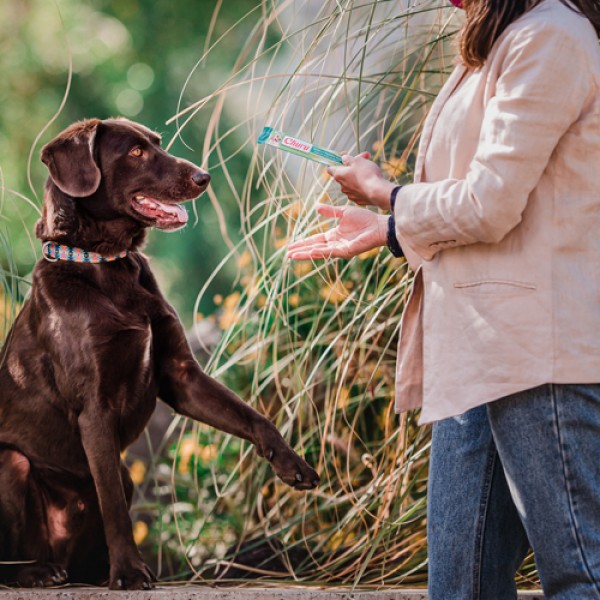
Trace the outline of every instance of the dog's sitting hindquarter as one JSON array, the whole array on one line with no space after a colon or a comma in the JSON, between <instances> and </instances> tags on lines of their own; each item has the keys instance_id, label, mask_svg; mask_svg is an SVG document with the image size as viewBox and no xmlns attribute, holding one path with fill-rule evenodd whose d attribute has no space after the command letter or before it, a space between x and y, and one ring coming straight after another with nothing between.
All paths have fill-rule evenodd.
<instances>
[{"instance_id":1,"label":"dog's sitting hindquarter","mask_svg":"<svg viewBox=\"0 0 600 600\"><path fill-rule=\"evenodd\" d=\"M125 119L77 122L43 148L42 158L51 173L45 189L43 214L35 232L41 240L110 256L129 250L127 257L99 264L40 260L34 269L32 294L17 318L0 356L0 562L23 561L0 567L0 578L26 586L47 585L65 582L100 583L108 578L111 589L150 588L153 578L134 543L128 510L132 493L132 483L119 454L140 435L153 411L157 396L180 413L252 442L260 455L269 459L280 479L301 490L317 486L318 474L290 449L273 425L222 385L203 373L192 355L176 312L164 299L144 257L138 251L150 226L172 231L185 225L187 214L177 203L200 196L208 184L209 176L189 162L171 156L160 148L160 138L149 129Z\"/></svg>"}]
</instances>

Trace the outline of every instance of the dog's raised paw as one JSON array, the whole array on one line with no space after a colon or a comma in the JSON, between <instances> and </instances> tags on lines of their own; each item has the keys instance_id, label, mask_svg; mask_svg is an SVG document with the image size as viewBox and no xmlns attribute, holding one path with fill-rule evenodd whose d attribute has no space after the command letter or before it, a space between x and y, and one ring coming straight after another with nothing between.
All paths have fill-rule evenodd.
<instances>
[{"instance_id":1,"label":"dog's raised paw","mask_svg":"<svg viewBox=\"0 0 600 600\"><path fill-rule=\"evenodd\" d=\"M320 478L316 471L291 449L286 447L275 452L271 451L270 455L270 461L278 477L285 483L298 490L307 490L315 488L319 484Z\"/></svg>"}]
</instances>

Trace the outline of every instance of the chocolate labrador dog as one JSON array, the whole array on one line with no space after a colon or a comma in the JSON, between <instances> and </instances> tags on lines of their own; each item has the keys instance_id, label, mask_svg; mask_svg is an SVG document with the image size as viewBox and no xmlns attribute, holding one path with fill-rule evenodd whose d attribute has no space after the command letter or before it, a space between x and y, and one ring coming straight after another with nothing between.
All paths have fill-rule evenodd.
<instances>
[{"instance_id":1,"label":"chocolate labrador dog","mask_svg":"<svg viewBox=\"0 0 600 600\"><path fill-rule=\"evenodd\" d=\"M145 127L124 119L86 120L72 125L44 147L41 156L50 173L45 189L43 213L35 232L43 243L44 258L35 266L31 296L18 316L0 356L0 575L3 581L29 587L74 582L99 584L107 581L110 589L147 589L154 579L135 545L129 511L133 485L119 454L140 435L154 410L157 396L181 414L252 442L284 482L300 490L316 487L319 475L289 447L272 423L202 371L190 350L176 312L162 296L145 257L139 252L149 226L170 232L186 225L187 213L179 203L200 196L211 177L197 167L160 149L160 137Z\"/></svg>"}]
</instances>

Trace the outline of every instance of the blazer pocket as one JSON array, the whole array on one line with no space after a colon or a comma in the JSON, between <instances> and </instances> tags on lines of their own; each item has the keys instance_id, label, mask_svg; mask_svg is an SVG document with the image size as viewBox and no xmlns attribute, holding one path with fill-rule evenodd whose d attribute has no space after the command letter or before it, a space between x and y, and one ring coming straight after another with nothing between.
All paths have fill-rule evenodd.
<instances>
[{"instance_id":1,"label":"blazer pocket","mask_svg":"<svg viewBox=\"0 0 600 600\"><path fill-rule=\"evenodd\" d=\"M530 283L507 280L493 279L488 280L483 280L459 283L455 283L454 287L467 294L478 295L496 295L494 296L505 295L520 294L534 291L537 289L536 285Z\"/></svg>"}]
</instances>

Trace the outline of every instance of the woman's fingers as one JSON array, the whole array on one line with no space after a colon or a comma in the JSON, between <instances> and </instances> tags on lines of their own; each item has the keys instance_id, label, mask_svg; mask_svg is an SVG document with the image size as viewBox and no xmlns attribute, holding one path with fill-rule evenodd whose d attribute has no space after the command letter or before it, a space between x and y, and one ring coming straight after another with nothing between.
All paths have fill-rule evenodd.
<instances>
[{"instance_id":1,"label":"woman's fingers","mask_svg":"<svg viewBox=\"0 0 600 600\"><path fill-rule=\"evenodd\" d=\"M341 152L343 165L339 166L329 166L327 169L327 173L332 177L338 181L338 177L343 175L348 172L348 167L352 166L356 159L363 159L370 160L371 156L370 152L366 151L358 154L354 156L345 152Z\"/></svg>"},{"instance_id":2,"label":"woman's fingers","mask_svg":"<svg viewBox=\"0 0 600 600\"><path fill-rule=\"evenodd\" d=\"M337 181L338 175L339 177L340 169L345 168L342 166L340 167L330 166L328 167L327 167L326 171L333 179Z\"/></svg>"},{"instance_id":3,"label":"woman's fingers","mask_svg":"<svg viewBox=\"0 0 600 600\"><path fill-rule=\"evenodd\" d=\"M319 234L305 239L299 240L288 246L288 253L297 251L298 250L307 250L316 247L322 248L326 246L332 247L334 245L344 241L339 239L335 231L336 230L329 230L323 234Z\"/></svg>"},{"instance_id":4,"label":"woman's fingers","mask_svg":"<svg viewBox=\"0 0 600 600\"><path fill-rule=\"evenodd\" d=\"M364 236L363 237L349 242L342 240L340 241L314 245L309 247L301 248L288 252L288 258L295 260L322 259L331 258L351 258L380 245L377 243L373 243Z\"/></svg>"},{"instance_id":5,"label":"woman's fingers","mask_svg":"<svg viewBox=\"0 0 600 600\"><path fill-rule=\"evenodd\" d=\"M321 234L316 234L307 238L298 240L288 245L288 251L290 251L301 247L305 247L317 243L322 243L327 241L326 236L325 238L325 233L319 233Z\"/></svg>"},{"instance_id":6,"label":"woman's fingers","mask_svg":"<svg viewBox=\"0 0 600 600\"><path fill-rule=\"evenodd\" d=\"M335 238L337 235L337 229L331 229L326 232L315 234L306 238L294 241L288 247L288 256L295 252L300 250L305 251L316 245L323 244L327 245L336 242ZM316 207L319 214L327 218L331 218L338 219L342 217L347 207L338 207L326 204L318 204Z\"/></svg>"},{"instance_id":7,"label":"woman's fingers","mask_svg":"<svg viewBox=\"0 0 600 600\"><path fill-rule=\"evenodd\" d=\"M342 187L341 190L347 197L350 201L360 206L368 206L372 204L368 200L361 194L357 194L353 188L348 188Z\"/></svg>"},{"instance_id":8,"label":"woman's fingers","mask_svg":"<svg viewBox=\"0 0 600 600\"><path fill-rule=\"evenodd\" d=\"M342 160L345 165L350 164L357 158L370 159L371 155L370 152L366 151L353 156L345 152L341 152L342 158Z\"/></svg>"},{"instance_id":9,"label":"woman's fingers","mask_svg":"<svg viewBox=\"0 0 600 600\"><path fill-rule=\"evenodd\" d=\"M343 215L347 207L345 206L334 206L330 204L317 204L316 208L318 213L323 216L327 218L333 218L340 219Z\"/></svg>"},{"instance_id":10,"label":"woman's fingers","mask_svg":"<svg viewBox=\"0 0 600 600\"><path fill-rule=\"evenodd\" d=\"M347 258L349 255L347 244L322 244L309 248L288 252L288 257L293 260L325 259L328 258Z\"/></svg>"}]
</instances>

